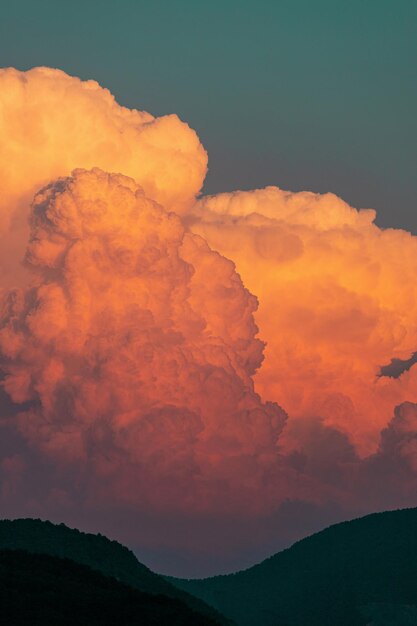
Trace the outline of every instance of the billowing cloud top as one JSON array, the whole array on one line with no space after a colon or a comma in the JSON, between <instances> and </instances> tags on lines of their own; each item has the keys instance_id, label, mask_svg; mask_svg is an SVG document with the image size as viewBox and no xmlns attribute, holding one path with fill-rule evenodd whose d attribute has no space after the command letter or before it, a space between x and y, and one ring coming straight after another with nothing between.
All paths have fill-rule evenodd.
<instances>
[{"instance_id":1,"label":"billowing cloud top","mask_svg":"<svg viewBox=\"0 0 417 626\"><path fill-rule=\"evenodd\" d=\"M9 251L13 250L13 261L19 258L30 200L39 188L56 177L70 174L75 167L91 168L96 167L125 174L139 182L148 195L169 209L174 207L178 213L188 206L202 186L207 166L207 155L195 132L173 115L156 118L145 112L128 109L119 105L109 91L94 81L82 81L59 70L41 67L23 73L12 68L0 69L0 161L1 183L0 212L0 268L4 275L3 282L9 282L4 266L9 267L11 262Z\"/></svg>"},{"instance_id":2,"label":"billowing cloud top","mask_svg":"<svg viewBox=\"0 0 417 626\"><path fill-rule=\"evenodd\" d=\"M417 273L417 238L404 231L390 229L382 230L373 223L375 212L371 210L355 210L333 194L293 193L274 187L259 190L221 194L200 199L188 219L192 230L206 238L212 247L234 260L246 286L258 296L260 304L256 318L261 336L267 343L265 362L256 379L258 390L264 398L278 399L293 419L297 417L323 418L326 424L339 428L348 435L362 454L377 448L380 430L389 422L394 406L406 400L417 401L417 372L414 367L397 379L378 377L381 367L394 358L407 359L417 349L417 288L414 278Z\"/></svg>"}]
</instances>

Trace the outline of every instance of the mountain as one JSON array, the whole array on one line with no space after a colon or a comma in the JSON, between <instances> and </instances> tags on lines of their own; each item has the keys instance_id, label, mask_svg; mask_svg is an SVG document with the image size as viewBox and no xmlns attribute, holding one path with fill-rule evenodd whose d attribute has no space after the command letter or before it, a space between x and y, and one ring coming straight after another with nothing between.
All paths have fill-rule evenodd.
<instances>
[{"instance_id":1,"label":"mountain","mask_svg":"<svg viewBox=\"0 0 417 626\"><path fill-rule=\"evenodd\" d=\"M202 599L242 626L396 626L417 625L417 508L374 514L355 520L338 524L298 542L291 547L246 570L234 574L198 580L185 580L169 578L170 582Z\"/></svg>"},{"instance_id":2,"label":"mountain","mask_svg":"<svg viewBox=\"0 0 417 626\"><path fill-rule=\"evenodd\" d=\"M0 550L0 623L16 626L87 626L183 626L215 626L216 622L210 618L194 612L182 602L165 596L145 593L123 584L88 567L67 559L41 554L33 554L23 551Z\"/></svg>"},{"instance_id":3,"label":"mountain","mask_svg":"<svg viewBox=\"0 0 417 626\"><path fill-rule=\"evenodd\" d=\"M181 601L194 611L212 618L219 624L230 624L229 620L224 619L215 609L173 585L163 577L153 572L137 560L134 554L127 548L116 541L112 541L103 536L80 532L76 529L71 529L63 524L55 525L48 521L42 521L38 519L18 519L14 520L0 520L0 550L23 550L36 554L44 554L69 559L93 569L141 591L152 594L160 594Z\"/></svg>"}]
</instances>

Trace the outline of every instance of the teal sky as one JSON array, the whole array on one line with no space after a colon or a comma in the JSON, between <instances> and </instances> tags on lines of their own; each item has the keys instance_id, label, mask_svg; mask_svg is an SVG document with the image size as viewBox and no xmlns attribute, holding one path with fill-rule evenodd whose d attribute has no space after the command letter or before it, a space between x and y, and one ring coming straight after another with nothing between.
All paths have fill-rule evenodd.
<instances>
[{"instance_id":1,"label":"teal sky","mask_svg":"<svg viewBox=\"0 0 417 626\"><path fill-rule=\"evenodd\" d=\"M159 114L174 112L196 129L209 154L209 173L204 190L210 193L275 184L293 190L333 191L357 207L377 208L379 225L398 226L417 232L417 119L417 0L210 0L82 0L5 0L0 13L0 65L26 69L39 64L57 67L83 78L94 78L113 92L120 103Z\"/></svg>"}]
</instances>

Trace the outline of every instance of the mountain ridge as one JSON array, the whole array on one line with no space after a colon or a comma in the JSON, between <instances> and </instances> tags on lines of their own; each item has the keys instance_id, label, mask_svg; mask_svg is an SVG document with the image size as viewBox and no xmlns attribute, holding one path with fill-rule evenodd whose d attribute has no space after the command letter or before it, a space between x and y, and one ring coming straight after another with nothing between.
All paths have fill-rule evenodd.
<instances>
[{"instance_id":1,"label":"mountain ridge","mask_svg":"<svg viewBox=\"0 0 417 626\"><path fill-rule=\"evenodd\" d=\"M186 592L177 588L160 575L154 572L138 560L131 550L117 541L109 539L103 535L82 532L75 528L70 528L64 524L55 524L47 520L28 518L19 518L12 520L6 519L0 520L0 550L24 550L34 554L45 554L62 558L66 558L113 578L122 583L146 593L159 594L181 601L193 610L216 620L219 624L226 625L231 623L210 606Z\"/></svg>"},{"instance_id":2,"label":"mountain ridge","mask_svg":"<svg viewBox=\"0 0 417 626\"><path fill-rule=\"evenodd\" d=\"M75 623L79 626L156 626L163 624L174 626L215 626L219 623L211 618L196 612L179 600L159 594L145 593L70 559L22 550L0 550L0 623L16 626L71 626Z\"/></svg>"},{"instance_id":3,"label":"mountain ridge","mask_svg":"<svg viewBox=\"0 0 417 626\"><path fill-rule=\"evenodd\" d=\"M217 576L198 580L167 578L170 582L206 601L241 626L288 626L364 626L368 624L417 624L417 507L368 515L354 520L338 523L295 543L290 547L249 568L233 574ZM387 613L392 613L394 622L388 620Z\"/></svg>"}]
</instances>

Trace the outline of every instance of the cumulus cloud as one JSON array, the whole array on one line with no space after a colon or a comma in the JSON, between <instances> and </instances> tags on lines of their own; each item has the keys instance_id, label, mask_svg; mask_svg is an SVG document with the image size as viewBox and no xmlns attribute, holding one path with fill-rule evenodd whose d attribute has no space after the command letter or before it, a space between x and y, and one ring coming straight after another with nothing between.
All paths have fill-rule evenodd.
<instances>
[{"instance_id":1,"label":"cumulus cloud","mask_svg":"<svg viewBox=\"0 0 417 626\"><path fill-rule=\"evenodd\" d=\"M18 414L19 429L27 439L57 459L83 466L108 485L114 482L114 495L134 502L148 498L156 506L185 506L210 508L214 498L223 502L225 493L236 491L232 500L248 499L247 489L255 496L265 470L276 462L277 440L285 420L285 414L275 403L263 403L253 389L252 376L261 363L263 344L257 337L253 314L258 302L244 287L231 262L212 250L200 236L186 232L179 217L148 198L141 187L128 177L96 170L79 170L48 185L35 196L25 263L36 275L32 287L10 292L1 318L0 345L5 390L14 403L26 403L28 408Z\"/></svg>"},{"instance_id":2,"label":"cumulus cloud","mask_svg":"<svg viewBox=\"0 0 417 626\"><path fill-rule=\"evenodd\" d=\"M0 69L0 193L0 467L0 501L7 514L47 516L116 537L153 554L161 569L160 553L198 555L213 574L221 558L237 567L236 553L255 559L323 524L374 510L415 504L417 460L417 324L417 238L401 230L377 228L372 210L358 211L333 194L291 193L276 187L197 198L206 170L208 158L195 132L173 114L160 118L118 105L111 94L93 81L84 82L56 69L36 68L27 72Z\"/></svg>"},{"instance_id":3,"label":"cumulus cloud","mask_svg":"<svg viewBox=\"0 0 417 626\"><path fill-rule=\"evenodd\" d=\"M404 231L378 228L374 223L375 212L371 210L355 210L333 194L293 193L274 187L259 190L220 194L199 200L187 219L192 231L203 236L212 247L233 260L244 283L260 299L256 319L262 339L266 341L265 360L256 377L256 388L264 399L277 399L290 416L290 424L296 419L323 419L324 423L348 435L362 455L372 452L378 445L379 433L389 422L394 406L408 400L417 401L416 368L404 368L400 378L379 377L382 365L393 359L407 360L415 352L417 344L417 295L414 277L417 271L417 238Z\"/></svg>"},{"instance_id":4,"label":"cumulus cloud","mask_svg":"<svg viewBox=\"0 0 417 626\"><path fill-rule=\"evenodd\" d=\"M34 194L39 188L57 177L70 174L73 169L99 167L111 171L120 172L137 180L148 195L169 209L174 207L177 212L183 211L201 188L207 168L207 155L195 132L173 114L155 118L148 113L119 106L110 92L93 80L82 81L59 70L41 67L24 72L12 68L0 69L0 160L1 182L0 211L0 275L3 285L13 286L18 276L19 265L27 240L27 220L30 202Z\"/></svg>"}]
</instances>

